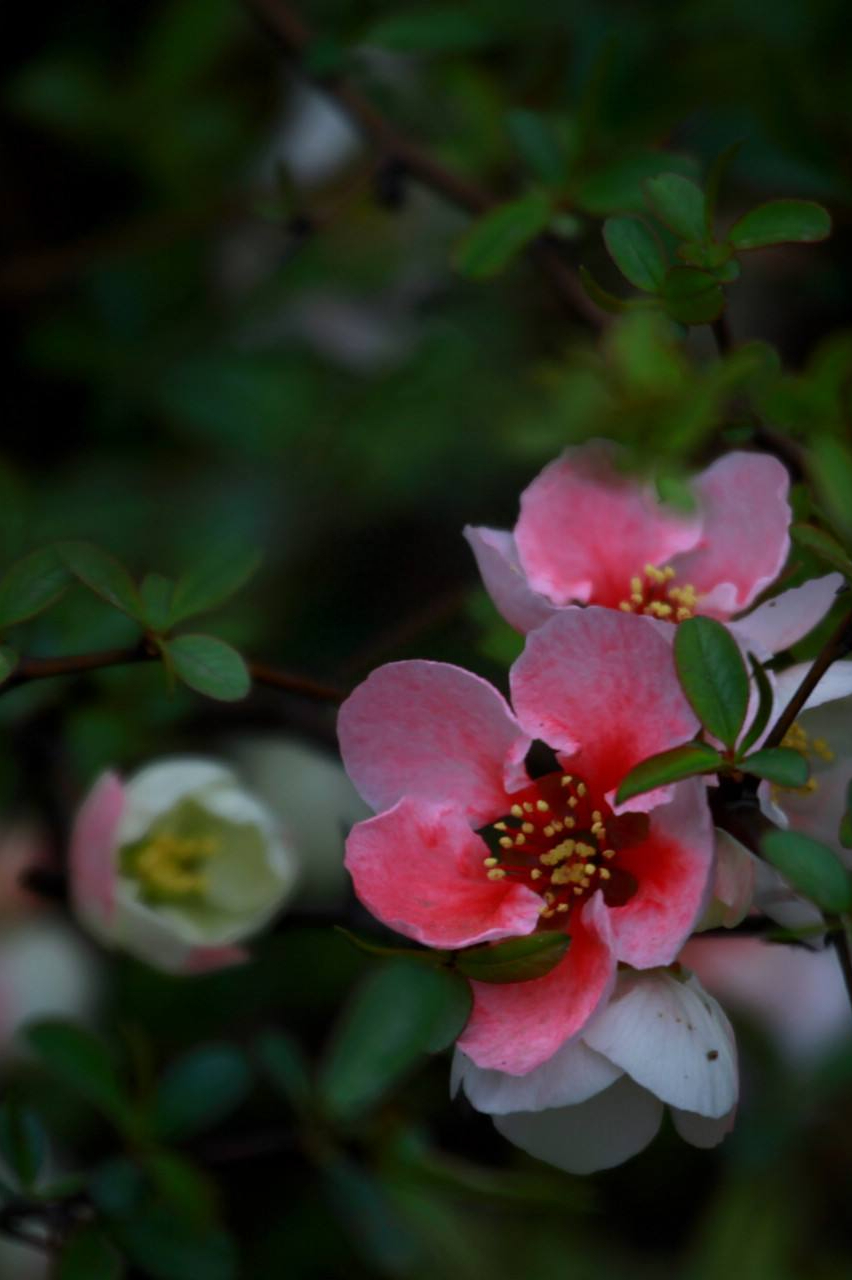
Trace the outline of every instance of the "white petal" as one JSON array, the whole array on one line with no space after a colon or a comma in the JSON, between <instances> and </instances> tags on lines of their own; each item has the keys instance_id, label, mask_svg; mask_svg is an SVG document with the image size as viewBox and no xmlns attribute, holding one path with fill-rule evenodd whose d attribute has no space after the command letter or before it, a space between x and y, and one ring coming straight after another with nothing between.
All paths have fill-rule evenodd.
<instances>
[{"instance_id":1,"label":"white petal","mask_svg":"<svg viewBox=\"0 0 852 1280\"><path fill-rule=\"evenodd\" d=\"M494 1125L502 1135L531 1155L574 1174L585 1174L619 1165L645 1148L654 1138L661 1124L663 1109L661 1101L623 1075L606 1090L577 1106L534 1112L523 1112L494 1118Z\"/></svg>"},{"instance_id":2,"label":"white petal","mask_svg":"<svg viewBox=\"0 0 852 1280\"><path fill-rule=\"evenodd\" d=\"M817 907L794 892L774 867L762 861L757 861L756 869L754 907L787 930L808 930L824 924L823 916ZM803 937L802 941L808 946L821 947L824 939L822 934Z\"/></svg>"},{"instance_id":3,"label":"white petal","mask_svg":"<svg viewBox=\"0 0 852 1280\"><path fill-rule=\"evenodd\" d=\"M607 1006L591 1020L582 1035L587 1044L624 1069L635 1080L668 1104L716 1118L728 1112L736 1101L738 1089L736 1050L730 1023L718 1003L704 991L694 977L681 982L665 970L623 971L619 976L614 995Z\"/></svg>"},{"instance_id":4,"label":"white petal","mask_svg":"<svg viewBox=\"0 0 852 1280\"><path fill-rule=\"evenodd\" d=\"M834 662L824 675L808 699L805 705L806 710L818 707L824 703L847 697L852 693L852 661ZM776 695L775 714L776 718L787 705L811 667L811 662L797 664L776 675Z\"/></svg>"},{"instance_id":5,"label":"white petal","mask_svg":"<svg viewBox=\"0 0 852 1280\"><path fill-rule=\"evenodd\" d=\"M100 995L100 973L94 954L78 932L59 920L49 918L23 921L18 925L4 931L0 943L0 1042L5 1052L8 1041L25 1022L48 1017L59 1017L87 1021L93 1014Z\"/></svg>"},{"instance_id":6,"label":"white petal","mask_svg":"<svg viewBox=\"0 0 852 1280\"><path fill-rule=\"evenodd\" d=\"M125 844L141 838L156 819L171 809L186 796L236 782L233 773L218 762L192 757L174 757L147 766L131 777L126 783L127 803L119 831L119 844Z\"/></svg>"},{"instance_id":7,"label":"white petal","mask_svg":"<svg viewBox=\"0 0 852 1280\"><path fill-rule=\"evenodd\" d=\"M465 526L464 535L473 552L485 586L495 606L508 623L521 633L526 633L543 624L558 609L553 603L530 587L520 564L513 536L508 532L481 527Z\"/></svg>"},{"instance_id":8,"label":"white petal","mask_svg":"<svg viewBox=\"0 0 852 1280\"><path fill-rule=\"evenodd\" d=\"M184 969L187 956L195 941L191 929L181 919L153 909L139 901L133 887L120 879L116 901L116 908L113 919L113 944L155 968L168 972L180 972Z\"/></svg>"},{"instance_id":9,"label":"white petal","mask_svg":"<svg viewBox=\"0 0 852 1280\"><path fill-rule=\"evenodd\" d=\"M726 831L717 828L715 832L716 842L716 868L711 900L695 932L720 927L733 928L745 917L752 905L755 887L756 859L749 850Z\"/></svg>"},{"instance_id":10,"label":"white petal","mask_svg":"<svg viewBox=\"0 0 852 1280\"><path fill-rule=\"evenodd\" d=\"M497 1114L562 1107L581 1103L610 1086L622 1073L620 1069L590 1049L580 1040L573 1040L561 1048L545 1063L524 1075L512 1075L496 1070L480 1068L457 1048L454 1056L451 1080L451 1093L462 1087L472 1105L482 1112Z\"/></svg>"},{"instance_id":11,"label":"white petal","mask_svg":"<svg viewBox=\"0 0 852 1280\"><path fill-rule=\"evenodd\" d=\"M833 573L820 578L810 580L798 587L792 588L767 601L730 626L731 630L743 638L752 651L757 645L774 654L789 648L813 629L830 609L843 582L842 574Z\"/></svg>"},{"instance_id":12,"label":"white petal","mask_svg":"<svg viewBox=\"0 0 852 1280\"><path fill-rule=\"evenodd\" d=\"M733 1128L736 1114L736 1107L720 1118L711 1118L672 1107L671 1112L675 1127L680 1135L693 1146L707 1149L718 1145Z\"/></svg>"}]
</instances>

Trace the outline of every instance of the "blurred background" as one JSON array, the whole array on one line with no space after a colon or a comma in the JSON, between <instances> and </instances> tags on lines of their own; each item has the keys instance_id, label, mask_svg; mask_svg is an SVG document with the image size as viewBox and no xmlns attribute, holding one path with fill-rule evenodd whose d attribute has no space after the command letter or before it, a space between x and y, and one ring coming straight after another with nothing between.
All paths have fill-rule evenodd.
<instances>
[{"instance_id":1,"label":"blurred background","mask_svg":"<svg viewBox=\"0 0 852 1280\"><path fill-rule=\"evenodd\" d=\"M848 10L836 0L510 3L391 5L381 0L313 0L298 13L273 1L157 0L134 6L75 1L23 11L5 47L1 287L6 425L0 462L0 540L5 564L58 536L93 539L138 572L177 573L215 543L260 547L262 571L216 620L216 632L253 657L345 687L383 660L414 655L456 661L501 684L521 641L493 614L460 531L465 522L512 526L521 489L567 443L607 434L676 478L728 443L752 443L751 405L794 435L843 423L852 362L848 321L852 131ZM51 1135L55 1177L81 1174L140 1275L216 1280L277 1277L653 1277L834 1280L849 1275L847 1189L852 1171L852 1040L831 957L741 940L700 944L740 1034L744 1092L737 1130L717 1152L695 1152L668 1132L628 1166L588 1179L569 1178L512 1151L466 1103L448 1100L448 1055L405 1065L338 1124L317 1113L304 1078L330 1056L355 987L377 965L330 929L332 919L369 930L341 873L342 833L363 812L335 762L333 708L264 689L231 707L168 691L158 668L140 667L30 685L0 698L0 1032L7 1089L34 1099ZM19 868L61 863L73 810L97 774L181 751L229 759L290 827L304 865L302 892L242 970L183 981L98 951L69 926L65 910L16 889ZM566 264L585 263L609 290L625 292L602 247L601 218L642 208L641 180L663 170L701 177L724 147L741 140L720 198L723 224L773 195L811 197L830 207L836 230L828 243L753 254L729 294L734 344L756 341L788 370L779 384L719 375L707 327L679 346L638 314L599 333L585 306L567 305L549 270L521 255L493 280L470 279L457 263L469 211L423 183L341 109L340 76L402 136L499 201L531 191L556 166L561 199L551 247ZM180 1130L173 1164L134 1205L134 1164L96 1108L40 1070L14 1037L25 1018L53 1012L96 1026L137 1095L198 1046L224 1043L241 1055L246 1085L205 1132ZM16 636L28 655L56 655L133 643L134 625L79 588ZM12 1245L0 1277L48 1275L38 1250Z\"/></svg>"}]
</instances>

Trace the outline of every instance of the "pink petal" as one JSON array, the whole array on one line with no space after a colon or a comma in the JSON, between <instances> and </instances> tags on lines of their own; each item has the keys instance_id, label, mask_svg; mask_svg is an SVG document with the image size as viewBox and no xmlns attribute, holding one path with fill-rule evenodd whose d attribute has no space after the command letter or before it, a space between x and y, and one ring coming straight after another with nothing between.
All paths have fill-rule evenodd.
<instances>
[{"instance_id":1,"label":"pink petal","mask_svg":"<svg viewBox=\"0 0 852 1280\"><path fill-rule=\"evenodd\" d=\"M520 723L530 735L571 756L577 751L576 769L599 795L611 792L634 765L652 755L691 739L699 725L681 690L676 677L672 648L652 619L600 608L565 609L528 637L523 655L514 663L511 674L513 700ZM670 788L638 797L624 807L646 811L667 797Z\"/></svg>"},{"instance_id":2,"label":"pink petal","mask_svg":"<svg viewBox=\"0 0 852 1280\"><path fill-rule=\"evenodd\" d=\"M502 695L484 680L460 668L443 663L414 660L385 665L372 673L352 694L340 709L338 728L342 756L347 772L364 799L376 810L391 808L404 795L453 806L477 826L505 812L507 787L517 789L527 781L522 762L530 745Z\"/></svg>"},{"instance_id":3,"label":"pink petal","mask_svg":"<svg viewBox=\"0 0 852 1280\"><path fill-rule=\"evenodd\" d=\"M841 574L830 574L786 591L760 605L750 613L729 627L747 650L758 651L762 650L770 654L779 653L795 644L816 626L830 609L844 580Z\"/></svg>"},{"instance_id":4,"label":"pink petal","mask_svg":"<svg viewBox=\"0 0 852 1280\"><path fill-rule=\"evenodd\" d=\"M237 946L212 946L208 947L199 946L189 949L182 969L188 974L201 974L246 963L250 960L250 953L244 948Z\"/></svg>"},{"instance_id":5,"label":"pink petal","mask_svg":"<svg viewBox=\"0 0 852 1280\"><path fill-rule=\"evenodd\" d=\"M453 807L404 798L392 810L356 825L348 837L345 863L353 878L356 893L370 912L394 930L431 947L454 948L530 933L537 926L542 900L537 893L509 878L489 880L482 860L490 855L484 841L473 832Z\"/></svg>"},{"instance_id":6,"label":"pink petal","mask_svg":"<svg viewBox=\"0 0 852 1280\"><path fill-rule=\"evenodd\" d=\"M624 906L610 908L610 918L615 952L619 960L641 969L672 963L703 913L711 891L714 862L714 832L703 783L696 779L683 782L672 787L672 802L655 809L651 814L648 838L639 845L623 849L619 855L619 866L632 873L638 884L637 892Z\"/></svg>"},{"instance_id":7,"label":"pink petal","mask_svg":"<svg viewBox=\"0 0 852 1280\"><path fill-rule=\"evenodd\" d=\"M116 773L108 772L100 777L84 801L76 817L71 836L69 859L71 891L75 908L84 920L92 922L95 926L108 924L113 912L116 868L116 835L125 805L125 788Z\"/></svg>"},{"instance_id":8,"label":"pink petal","mask_svg":"<svg viewBox=\"0 0 852 1280\"><path fill-rule=\"evenodd\" d=\"M507 532L481 527L465 526L464 535L473 552L485 586L495 606L508 623L522 634L538 627L554 613L555 606L543 596L531 590L520 564L513 536Z\"/></svg>"},{"instance_id":9,"label":"pink petal","mask_svg":"<svg viewBox=\"0 0 852 1280\"><path fill-rule=\"evenodd\" d=\"M629 595L631 577L641 572L645 564L661 565L696 544L701 524L695 519L672 514L657 501L650 488L618 472L613 463L613 450L601 442L595 442L569 450L545 468L521 495L521 513L515 532L518 554L530 586L557 604L592 602L614 608Z\"/></svg>"},{"instance_id":10,"label":"pink petal","mask_svg":"<svg viewBox=\"0 0 852 1280\"><path fill-rule=\"evenodd\" d=\"M748 606L755 597L779 575L788 554L791 511L787 499L790 477L780 462L767 455L735 451L720 458L696 478L694 486L704 517L701 541L690 551L678 556L673 564L679 584L691 583L700 594L711 598L699 602L699 612L726 617Z\"/></svg>"},{"instance_id":11,"label":"pink petal","mask_svg":"<svg viewBox=\"0 0 852 1280\"><path fill-rule=\"evenodd\" d=\"M560 963L547 976L527 982L501 985L472 982L474 1002L470 1019L457 1045L477 1066L522 1075L547 1061L568 1040L579 1032L610 992L615 976L615 965L610 942L607 914L601 893L595 893L572 922L571 946Z\"/></svg>"}]
</instances>

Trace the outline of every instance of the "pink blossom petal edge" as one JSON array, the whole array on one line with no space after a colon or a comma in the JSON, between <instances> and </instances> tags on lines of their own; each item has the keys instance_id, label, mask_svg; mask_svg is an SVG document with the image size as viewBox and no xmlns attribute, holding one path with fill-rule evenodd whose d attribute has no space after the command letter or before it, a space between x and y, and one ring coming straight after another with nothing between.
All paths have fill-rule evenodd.
<instances>
[{"instance_id":1,"label":"pink blossom petal edge","mask_svg":"<svg viewBox=\"0 0 852 1280\"><path fill-rule=\"evenodd\" d=\"M529 586L520 564L513 536L508 532L481 527L465 526L464 535L472 550L485 586L495 606L508 624L523 634L538 627L550 617L557 607Z\"/></svg>"},{"instance_id":2,"label":"pink blossom petal edge","mask_svg":"<svg viewBox=\"0 0 852 1280\"><path fill-rule=\"evenodd\" d=\"M200 946L191 948L187 954L183 967L183 971L188 974L200 974L214 971L224 968L244 964L250 960L250 953L244 948L237 946L204 947Z\"/></svg>"},{"instance_id":3,"label":"pink blossom petal edge","mask_svg":"<svg viewBox=\"0 0 852 1280\"><path fill-rule=\"evenodd\" d=\"M763 649L770 654L776 654L792 646L809 633L822 619L830 609L844 580L841 574L833 573L790 589L765 602L744 617L731 624L730 628L746 649L757 650Z\"/></svg>"},{"instance_id":4,"label":"pink blossom petal edge","mask_svg":"<svg viewBox=\"0 0 852 1280\"><path fill-rule=\"evenodd\" d=\"M724 617L747 607L779 574L788 554L791 511L787 500L790 477L780 461L767 455L737 451L721 457L692 482L704 516L701 541L692 549L676 557L673 564L679 584L691 583L705 600L699 600L699 611Z\"/></svg>"},{"instance_id":5,"label":"pink blossom petal edge","mask_svg":"<svg viewBox=\"0 0 852 1280\"><path fill-rule=\"evenodd\" d=\"M673 786L671 801L651 813L648 838L640 844L620 851L619 866L633 874L637 881L637 891L625 905L609 909L615 952L618 959L638 969L642 969L672 963L708 904L713 887L715 837L704 784L696 778Z\"/></svg>"},{"instance_id":6,"label":"pink blossom petal edge","mask_svg":"<svg viewBox=\"0 0 852 1280\"><path fill-rule=\"evenodd\" d=\"M618 472L613 463L613 449L602 442L596 441L567 451L539 474L521 495L521 514L514 533L518 554L530 587L559 605L577 602L615 607L630 594L630 579L648 563L660 566L696 544L701 528L699 519L675 514L660 505L650 488Z\"/></svg>"},{"instance_id":7,"label":"pink blossom petal edge","mask_svg":"<svg viewBox=\"0 0 852 1280\"><path fill-rule=\"evenodd\" d=\"M82 804L74 823L70 842L69 863L72 899L80 916L102 926L108 924L113 912L116 868L115 859L117 831L125 805L125 788L117 774L108 771L98 779Z\"/></svg>"},{"instance_id":8,"label":"pink blossom petal edge","mask_svg":"<svg viewBox=\"0 0 852 1280\"><path fill-rule=\"evenodd\" d=\"M609 923L602 895L598 892L588 901L572 922L571 946L559 964L547 976L524 983L498 984L472 983L474 1002L470 1019L457 1045L479 1067L495 1069L520 1076L541 1065L583 1028L593 1014L609 996L615 977L615 962L611 947Z\"/></svg>"},{"instance_id":9,"label":"pink blossom petal edge","mask_svg":"<svg viewBox=\"0 0 852 1280\"><path fill-rule=\"evenodd\" d=\"M405 795L452 806L478 826L504 812L506 790L522 787L528 778L522 764L530 744L502 695L487 682L453 664L414 660L385 665L372 673L348 698L339 712L338 729L342 756L347 772L364 799L378 812L389 808Z\"/></svg>"},{"instance_id":10,"label":"pink blossom petal edge","mask_svg":"<svg viewBox=\"0 0 852 1280\"><path fill-rule=\"evenodd\" d=\"M512 667L511 677L512 695L518 718L526 732L576 760L571 762L596 792L610 793L636 764L652 755L690 740L699 725L677 681L672 648L651 619L601 608L565 609L528 637L524 652ZM636 797L623 807L645 812L670 797L670 787Z\"/></svg>"},{"instance_id":11,"label":"pink blossom petal edge","mask_svg":"<svg viewBox=\"0 0 852 1280\"><path fill-rule=\"evenodd\" d=\"M454 948L530 933L537 925L542 901L538 894L508 878L489 880L482 860L490 855L485 843L453 808L404 798L392 810L356 825L348 837L345 863L352 876L357 895L371 913L393 929L427 946Z\"/></svg>"}]
</instances>

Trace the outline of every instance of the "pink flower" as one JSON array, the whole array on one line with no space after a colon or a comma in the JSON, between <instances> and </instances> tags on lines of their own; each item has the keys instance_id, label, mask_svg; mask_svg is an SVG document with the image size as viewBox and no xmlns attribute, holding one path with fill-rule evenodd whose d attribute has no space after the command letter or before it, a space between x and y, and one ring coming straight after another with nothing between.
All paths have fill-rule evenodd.
<instances>
[{"instance_id":1,"label":"pink flower","mask_svg":"<svg viewBox=\"0 0 852 1280\"><path fill-rule=\"evenodd\" d=\"M771 456L736 451L719 459L693 480L697 511L689 518L661 505L650 488L616 470L613 448L600 441L567 450L539 474L521 495L521 513L513 533L469 526L465 531L492 599L506 620L520 632L532 631L556 611L573 604L591 604L645 614L674 622L700 613L726 622L750 606L778 575L789 551L788 474L781 464ZM832 574L777 595L731 627L750 649L765 655L783 650L805 635L824 616L842 582L842 575Z\"/></svg>"},{"instance_id":2,"label":"pink flower","mask_svg":"<svg viewBox=\"0 0 852 1280\"><path fill-rule=\"evenodd\" d=\"M656 969L648 972L620 971L612 1000L587 1023L579 1037L562 1046L546 1063L521 1077L479 1067L466 1054L457 1050L453 1065L452 1092L462 1086L473 1106L492 1116L499 1132L530 1154L573 1173L587 1173L618 1165L645 1148L660 1128L665 1104L669 1105L676 1129L691 1145L714 1147L731 1130L739 1087L734 1034L722 1009L691 975Z\"/></svg>"},{"instance_id":3,"label":"pink flower","mask_svg":"<svg viewBox=\"0 0 852 1280\"><path fill-rule=\"evenodd\" d=\"M460 1045L476 1064L522 1075L541 1064L582 1027L610 993L619 960L641 969L671 963L705 907L713 861L713 833L702 783L693 780L643 795L618 810L613 795L622 777L640 760L692 737L698 724L677 683L669 644L647 620L606 609L564 610L531 636L511 672L514 713L502 696L482 679L451 665L418 661L399 662L378 669L350 697L340 712L339 731L344 764L358 790L379 815L355 826L348 839L346 862L361 900L383 923L427 946L454 949L555 928L570 933L570 948L550 974L530 982L500 985L473 982L474 1006ZM554 770L532 782L523 764L533 739L543 739L555 752Z\"/></svg>"}]
</instances>

